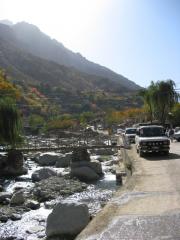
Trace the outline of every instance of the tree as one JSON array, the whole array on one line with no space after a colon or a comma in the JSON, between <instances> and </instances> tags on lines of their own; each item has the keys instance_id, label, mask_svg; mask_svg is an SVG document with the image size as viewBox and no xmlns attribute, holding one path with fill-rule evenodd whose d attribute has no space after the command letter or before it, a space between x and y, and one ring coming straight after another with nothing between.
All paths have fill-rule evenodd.
<instances>
[{"instance_id":1,"label":"tree","mask_svg":"<svg viewBox=\"0 0 180 240\"><path fill-rule=\"evenodd\" d=\"M150 91L147 89L142 89L144 90L140 90L139 95L143 98L144 102L144 107L145 111L149 113L150 120L152 123L153 119L153 108L151 98L151 91Z\"/></svg>"},{"instance_id":2,"label":"tree","mask_svg":"<svg viewBox=\"0 0 180 240\"><path fill-rule=\"evenodd\" d=\"M21 127L20 116L17 109L15 104L13 100L9 98L2 98L4 99L0 99L0 141L1 143L10 144L13 148L16 143L20 142L21 139L20 134Z\"/></svg>"},{"instance_id":3,"label":"tree","mask_svg":"<svg viewBox=\"0 0 180 240\"><path fill-rule=\"evenodd\" d=\"M170 114L171 118L171 122L174 124L172 125L179 126L180 126L180 103L176 103L171 112L171 116Z\"/></svg>"},{"instance_id":4,"label":"tree","mask_svg":"<svg viewBox=\"0 0 180 240\"><path fill-rule=\"evenodd\" d=\"M172 80L169 80L165 81L161 81L156 83L156 89L154 92L153 96L154 106L154 110L156 118L160 121L160 123L164 124L168 117L168 113L172 111L171 110L175 104L176 103L178 102L178 95L174 89L175 85L175 84Z\"/></svg>"},{"instance_id":5,"label":"tree","mask_svg":"<svg viewBox=\"0 0 180 240\"><path fill-rule=\"evenodd\" d=\"M146 89L141 91L139 95L143 98L145 106L147 106L147 110L150 116L150 120L159 120L160 124L164 124L168 117L168 113L172 111L173 106L178 102L178 97L179 97L175 90L175 84L172 80L169 80L165 81L160 81L156 82L156 83L152 81L150 86Z\"/></svg>"},{"instance_id":6,"label":"tree","mask_svg":"<svg viewBox=\"0 0 180 240\"><path fill-rule=\"evenodd\" d=\"M80 121L82 124L86 124L91 122L94 118L95 116L93 112L83 112L80 116Z\"/></svg>"},{"instance_id":7,"label":"tree","mask_svg":"<svg viewBox=\"0 0 180 240\"><path fill-rule=\"evenodd\" d=\"M41 131L39 130L42 129L45 123L45 120L44 119L41 115L33 114L31 116L30 114L29 120L29 124L30 128L33 133L37 134Z\"/></svg>"}]
</instances>

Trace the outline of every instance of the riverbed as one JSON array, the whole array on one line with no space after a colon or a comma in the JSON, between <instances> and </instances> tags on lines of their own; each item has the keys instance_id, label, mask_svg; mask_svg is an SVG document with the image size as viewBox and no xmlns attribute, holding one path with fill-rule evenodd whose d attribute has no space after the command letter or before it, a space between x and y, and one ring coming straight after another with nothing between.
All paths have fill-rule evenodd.
<instances>
[{"instance_id":1,"label":"riverbed","mask_svg":"<svg viewBox=\"0 0 180 240\"><path fill-rule=\"evenodd\" d=\"M36 210L33 210L23 213L21 219L16 221L10 220L4 223L0 223L0 240L8 240L12 239L21 240L28 240L45 239L45 229L47 216L49 215L52 210L53 206L58 202L62 201L83 203L87 204L90 213L92 218L102 209L111 198L113 194L119 186L116 185L116 179L113 162L117 163L117 157L118 159L117 153L114 155L105 156L91 155L91 159L96 159L103 158L102 165L104 175L101 179L96 182L92 184L88 184L87 188L81 192L77 192L69 196L60 196L53 200L41 203L40 208ZM34 186L34 184L31 179L31 176L33 172L41 167L36 163L32 159L30 155L27 155L26 165L28 169L28 173L20 177L6 180L3 183L4 190L11 193L18 188L22 188L26 191L30 191ZM59 168L51 167L59 173L67 172L68 170L63 168Z\"/></svg>"}]
</instances>

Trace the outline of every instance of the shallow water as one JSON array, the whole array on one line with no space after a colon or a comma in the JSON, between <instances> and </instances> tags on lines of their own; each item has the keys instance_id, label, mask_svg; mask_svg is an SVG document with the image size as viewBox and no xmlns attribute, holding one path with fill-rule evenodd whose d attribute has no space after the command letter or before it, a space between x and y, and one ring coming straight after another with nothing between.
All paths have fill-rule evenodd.
<instances>
[{"instance_id":1,"label":"shallow water","mask_svg":"<svg viewBox=\"0 0 180 240\"><path fill-rule=\"evenodd\" d=\"M15 221L9 220L5 223L0 223L0 237L3 237L3 240L12 237L12 239L25 240L33 240L37 238L37 236L39 240L45 236L45 229L46 221L47 217L52 210L45 208L44 204L41 204L41 208L37 210L33 210L29 212L24 213L21 220ZM74 194L65 198L61 197L48 203L51 208L58 202L64 201L71 202L75 202L84 203L88 205L89 211L92 216L95 216L102 208L112 196L112 195L116 190L117 188L115 175L108 171L109 167L105 166L103 162L103 170L105 173L104 177L100 180L93 184L90 184L86 190L82 192ZM22 187L27 189L31 189L34 184L31 180L31 176L34 171L40 168L37 164L32 161L33 160L28 159L26 163L28 168L28 174L22 176L15 179L6 180L4 185L7 192L13 192L16 187ZM59 169L53 168L61 172L65 169ZM93 156L92 159L97 159L99 156ZM109 159L115 158L117 157L109 156Z\"/></svg>"}]
</instances>

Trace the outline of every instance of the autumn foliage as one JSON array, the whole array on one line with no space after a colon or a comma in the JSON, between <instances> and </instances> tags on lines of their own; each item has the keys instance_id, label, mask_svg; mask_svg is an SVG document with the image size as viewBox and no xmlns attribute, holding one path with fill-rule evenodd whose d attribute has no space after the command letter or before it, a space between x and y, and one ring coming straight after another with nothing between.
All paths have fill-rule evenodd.
<instances>
[{"instance_id":1,"label":"autumn foliage","mask_svg":"<svg viewBox=\"0 0 180 240\"><path fill-rule=\"evenodd\" d=\"M8 78L6 74L3 70L0 69L0 96L2 97L6 97L6 96L14 98L15 96L15 99L19 99L21 95L20 92L20 90L8 80Z\"/></svg>"},{"instance_id":2,"label":"autumn foliage","mask_svg":"<svg viewBox=\"0 0 180 240\"><path fill-rule=\"evenodd\" d=\"M128 119L134 119L135 121L140 120L142 119L140 118L142 118L144 114L144 110L141 108L131 108L127 109L123 111L109 111L107 114L107 122L112 124L113 123L121 123L127 120Z\"/></svg>"},{"instance_id":3,"label":"autumn foliage","mask_svg":"<svg viewBox=\"0 0 180 240\"><path fill-rule=\"evenodd\" d=\"M75 127L76 123L76 121L72 119L63 119L65 120L57 119L53 119L55 120L51 120L47 123L46 128L46 130L60 129L64 129L63 130Z\"/></svg>"}]
</instances>

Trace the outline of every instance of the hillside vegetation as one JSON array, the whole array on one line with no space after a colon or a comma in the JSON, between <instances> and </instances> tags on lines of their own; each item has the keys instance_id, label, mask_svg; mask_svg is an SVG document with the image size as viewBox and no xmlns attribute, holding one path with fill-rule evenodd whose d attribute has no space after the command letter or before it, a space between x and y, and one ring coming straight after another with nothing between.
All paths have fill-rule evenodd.
<instances>
[{"instance_id":1,"label":"hillside vegetation","mask_svg":"<svg viewBox=\"0 0 180 240\"><path fill-rule=\"evenodd\" d=\"M20 23L8 26L4 24L0 24L0 67L6 70L6 73L11 77L11 81L21 87L28 94L24 94L23 105L26 101L30 102L30 106L34 106L34 102L38 101L38 105L42 112L46 108L41 106L41 101L38 96L34 99L34 93L31 93L31 89L35 89L44 96L43 101L47 108L53 107L59 110L63 113L70 113L74 114L88 111L99 112L107 111L109 109L121 110L130 107L137 107L141 104L140 100L136 97L136 91L139 87L127 79L115 73L109 74L113 72L101 66L90 62L78 54L72 52L56 41L51 39L36 27L26 23ZM83 69L86 64L88 71ZM117 77L115 81L113 74ZM27 108L23 111L27 112Z\"/></svg>"}]
</instances>

